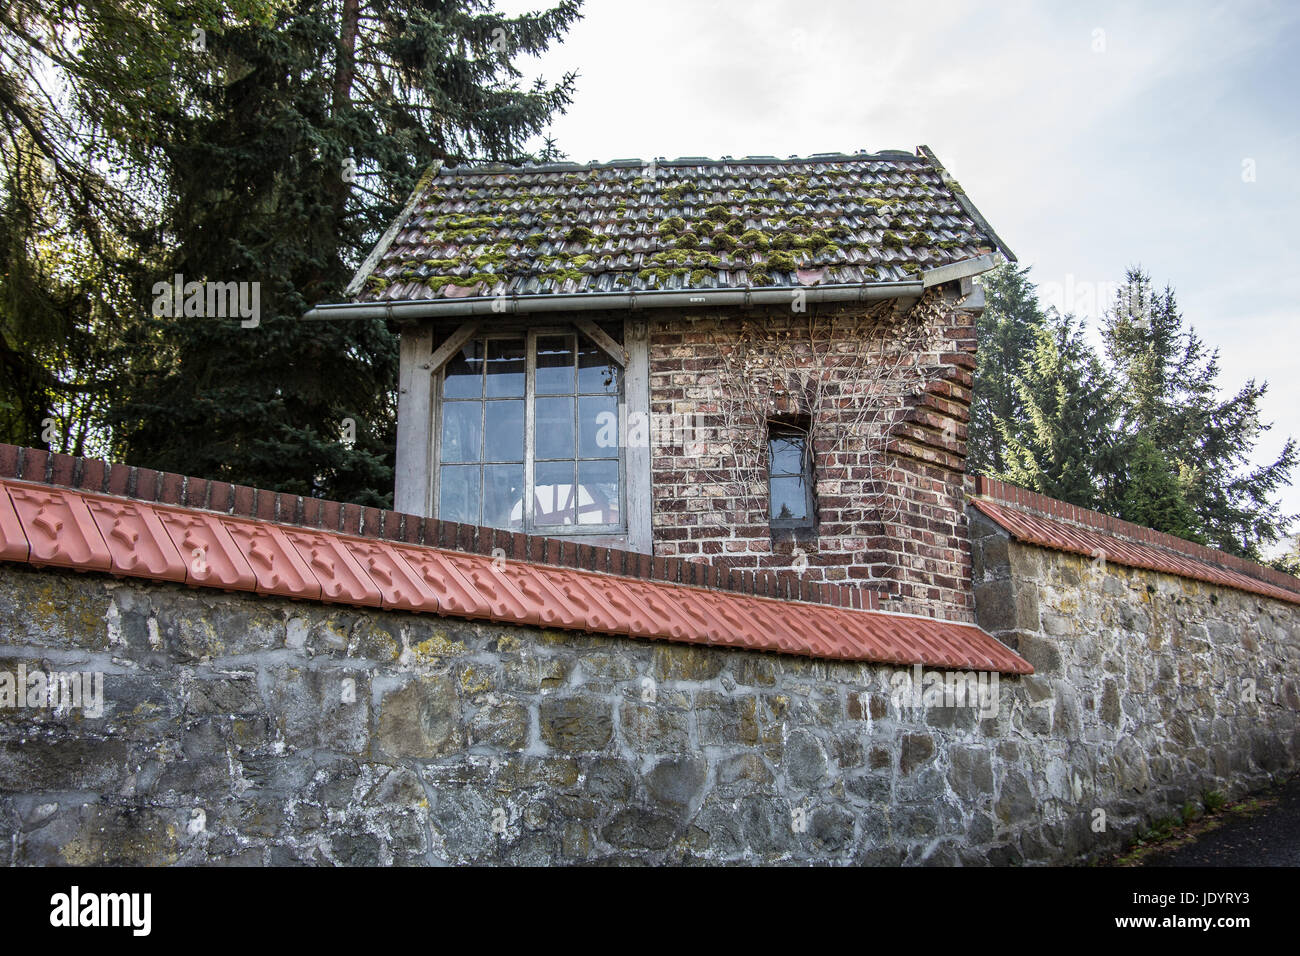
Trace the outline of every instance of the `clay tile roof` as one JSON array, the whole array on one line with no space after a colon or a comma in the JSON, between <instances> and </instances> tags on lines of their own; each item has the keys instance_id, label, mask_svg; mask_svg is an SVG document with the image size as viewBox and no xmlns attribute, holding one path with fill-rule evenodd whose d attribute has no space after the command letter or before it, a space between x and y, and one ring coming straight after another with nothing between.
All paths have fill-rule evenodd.
<instances>
[{"instance_id":1,"label":"clay tile roof","mask_svg":"<svg viewBox=\"0 0 1300 956\"><path fill-rule=\"evenodd\" d=\"M1014 257L928 149L825 155L780 160L772 157L617 160L608 163L438 168L429 170L402 213L351 282L347 293L359 302L390 302L465 297L725 289L787 288L816 283L827 285L915 282L931 270L998 251Z\"/></svg>"},{"instance_id":2,"label":"clay tile roof","mask_svg":"<svg viewBox=\"0 0 1300 956\"><path fill-rule=\"evenodd\" d=\"M1018 541L1085 556L1124 566L1160 572L1300 604L1300 579L1292 586L1282 586L1219 564L1215 560L1250 565L1227 554L1215 555L1210 549L1111 519L1105 516L1025 492L1027 505L1017 505L978 497L971 500L972 505ZM1118 528L1129 528L1151 539L1151 543L1127 539L1119 534L1085 526L1088 522L1106 522ZM1034 513L1033 505L1045 503L1073 512L1075 520L1064 520ZM1256 574L1267 574L1272 570L1255 565ZM1275 572L1268 576L1283 580L1291 576ZM1195 552L1209 553L1199 557Z\"/></svg>"},{"instance_id":3,"label":"clay tile roof","mask_svg":"<svg viewBox=\"0 0 1300 956\"><path fill-rule=\"evenodd\" d=\"M438 614L452 617L775 652L820 658L1021 674L1032 673L1031 665L974 625L889 613L801 603L514 560L501 563L490 557L183 507L26 482L0 480L0 559L315 601Z\"/></svg>"}]
</instances>

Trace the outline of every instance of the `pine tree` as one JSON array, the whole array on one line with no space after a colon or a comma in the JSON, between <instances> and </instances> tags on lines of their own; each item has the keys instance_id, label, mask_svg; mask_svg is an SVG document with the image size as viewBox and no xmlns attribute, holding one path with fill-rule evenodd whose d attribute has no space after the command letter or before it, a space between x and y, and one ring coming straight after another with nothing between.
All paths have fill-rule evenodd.
<instances>
[{"instance_id":1,"label":"pine tree","mask_svg":"<svg viewBox=\"0 0 1300 956\"><path fill-rule=\"evenodd\" d=\"M1300 577L1300 535L1293 535L1289 540L1287 549L1268 563L1273 567L1294 576Z\"/></svg>"},{"instance_id":2,"label":"pine tree","mask_svg":"<svg viewBox=\"0 0 1300 956\"><path fill-rule=\"evenodd\" d=\"M1278 539L1295 516L1284 515L1272 495L1288 481L1297 459L1297 447L1290 439L1274 462L1251 469L1250 457L1260 435L1271 426L1260 421L1259 403L1268 387L1250 380L1232 397L1220 398L1218 352L1209 350L1191 328L1185 328L1172 288L1156 294L1147 275L1133 268L1102 326L1105 350L1118 379L1122 407L1121 426L1130 441L1144 435L1165 460L1195 518L1189 534L1228 552L1260 560L1261 546ZM1146 490L1131 487L1124 493L1130 498L1163 498L1165 478L1157 476L1159 487ZM1129 476L1130 483L1155 474L1138 467Z\"/></svg>"},{"instance_id":3,"label":"pine tree","mask_svg":"<svg viewBox=\"0 0 1300 956\"><path fill-rule=\"evenodd\" d=\"M122 455L140 464L283 490L384 505L391 499L397 339L381 321L303 322L299 317L317 301L341 301L347 279L432 161L520 160L526 142L569 102L575 78L521 88L513 59L545 50L578 17L578 4L566 1L547 11L508 19L494 12L491 3L424 0L397 5L345 0L341 8L300 5L276 9L274 22L239 24L208 36L209 73L190 90L186 110L174 117L160 146L168 209L155 281L257 282L261 311L254 329L230 318L160 316L151 325L162 346L141 354L132 373L132 396L117 408L114 420ZM355 429L355 446L340 439L349 418Z\"/></svg>"},{"instance_id":4,"label":"pine tree","mask_svg":"<svg viewBox=\"0 0 1300 956\"><path fill-rule=\"evenodd\" d=\"M1010 417L994 416L993 422L1003 444L1005 465L993 475L1018 486L1089 508L1105 507L1114 493L1109 477L1115 457L1113 438L1115 426L1113 383L1072 316L1059 317L1052 311L1034 331L1034 345L1012 380L1019 410Z\"/></svg>"},{"instance_id":5,"label":"pine tree","mask_svg":"<svg viewBox=\"0 0 1300 956\"><path fill-rule=\"evenodd\" d=\"M109 439L105 414L122 382L127 333L136 309L130 282L140 271L144 254L139 243L158 197L147 165L158 156L151 145L165 121L183 108L180 92L192 62L185 56L194 30L211 26L219 16L239 22L263 7L260 0L237 0L229 4L195 0L132 4L102 0L63 5L11 0L0 8L0 369L0 440L78 453L104 453Z\"/></svg>"},{"instance_id":6,"label":"pine tree","mask_svg":"<svg viewBox=\"0 0 1300 956\"><path fill-rule=\"evenodd\" d=\"M1201 541L1198 531L1199 522L1186 497L1185 490L1165 455L1161 453L1150 436L1143 433L1125 445L1125 472L1118 501L1112 511L1116 517L1193 541Z\"/></svg>"},{"instance_id":7,"label":"pine tree","mask_svg":"<svg viewBox=\"0 0 1300 956\"><path fill-rule=\"evenodd\" d=\"M1036 290L1028 276L1029 268L1008 263L984 275L981 280L987 300L985 309L977 321L978 348L971 411L967 466L973 472L991 474L1003 471L1007 464L1001 434L995 421L1014 422L1024 419L1025 412L1015 380L1025 360L1034 349L1036 332L1043 327L1045 319L1037 299Z\"/></svg>"}]
</instances>

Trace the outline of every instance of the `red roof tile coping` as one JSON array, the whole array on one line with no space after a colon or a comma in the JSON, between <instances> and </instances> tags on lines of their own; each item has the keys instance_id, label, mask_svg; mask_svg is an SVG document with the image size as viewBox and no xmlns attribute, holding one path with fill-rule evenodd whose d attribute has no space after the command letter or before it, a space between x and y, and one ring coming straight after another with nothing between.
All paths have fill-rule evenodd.
<instances>
[{"instance_id":1,"label":"red roof tile coping","mask_svg":"<svg viewBox=\"0 0 1300 956\"><path fill-rule=\"evenodd\" d=\"M1019 540L1055 549L1095 557L1101 555L1106 561L1137 568L1158 571L1300 604L1300 579L1249 560L983 476L976 476L976 497L972 499L973 506Z\"/></svg>"},{"instance_id":2,"label":"red roof tile coping","mask_svg":"<svg viewBox=\"0 0 1300 956\"><path fill-rule=\"evenodd\" d=\"M753 595L788 594L792 600L869 609L879 608L879 594L870 588L820 587L794 570L770 571L761 575L696 571L697 562L673 559L661 563L644 554L556 538L525 535L328 500L303 497L149 469L48 452L44 450L0 443L0 479L13 479L217 512L222 514L342 532L353 535L490 555L499 547L510 557L563 566L608 571L630 576L687 583L707 581L709 587Z\"/></svg>"},{"instance_id":3,"label":"red roof tile coping","mask_svg":"<svg viewBox=\"0 0 1300 956\"><path fill-rule=\"evenodd\" d=\"M437 614L506 623L793 654L817 658L1018 674L1033 673L1028 663L975 625L874 610L858 610L789 601L509 559L504 550L492 557L190 508L21 481L0 480L0 558L42 566L49 565L293 598ZM570 566L597 552L563 542Z\"/></svg>"}]
</instances>

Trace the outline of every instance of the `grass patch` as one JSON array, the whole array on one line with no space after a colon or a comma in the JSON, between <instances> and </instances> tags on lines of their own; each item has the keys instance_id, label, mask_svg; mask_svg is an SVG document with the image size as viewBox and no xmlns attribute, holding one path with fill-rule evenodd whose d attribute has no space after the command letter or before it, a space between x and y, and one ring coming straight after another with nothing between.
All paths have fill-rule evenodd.
<instances>
[{"instance_id":1,"label":"grass patch","mask_svg":"<svg viewBox=\"0 0 1300 956\"><path fill-rule=\"evenodd\" d=\"M1148 826L1140 830L1124 850L1108 858L1098 861L1097 865L1128 867L1143 865L1152 854L1170 851L1187 845L1230 822L1249 818L1276 805L1279 799L1275 791L1249 796L1230 804L1221 791L1209 791L1202 794L1200 799L1187 801L1176 815L1157 818Z\"/></svg>"}]
</instances>

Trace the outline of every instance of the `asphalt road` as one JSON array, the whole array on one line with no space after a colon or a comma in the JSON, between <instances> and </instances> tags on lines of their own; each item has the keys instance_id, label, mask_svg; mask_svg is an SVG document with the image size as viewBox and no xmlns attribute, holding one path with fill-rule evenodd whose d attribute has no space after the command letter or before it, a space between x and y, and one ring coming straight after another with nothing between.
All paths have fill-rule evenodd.
<instances>
[{"instance_id":1,"label":"asphalt road","mask_svg":"<svg viewBox=\"0 0 1300 956\"><path fill-rule=\"evenodd\" d=\"M1144 859L1143 866L1212 867L1233 866L1300 866L1300 774L1291 778L1280 791L1270 791L1269 795L1280 798L1275 805L1253 816L1232 820L1217 829L1204 834L1188 845L1170 850L1153 852Z\"/></svg>"}]
</instances>

